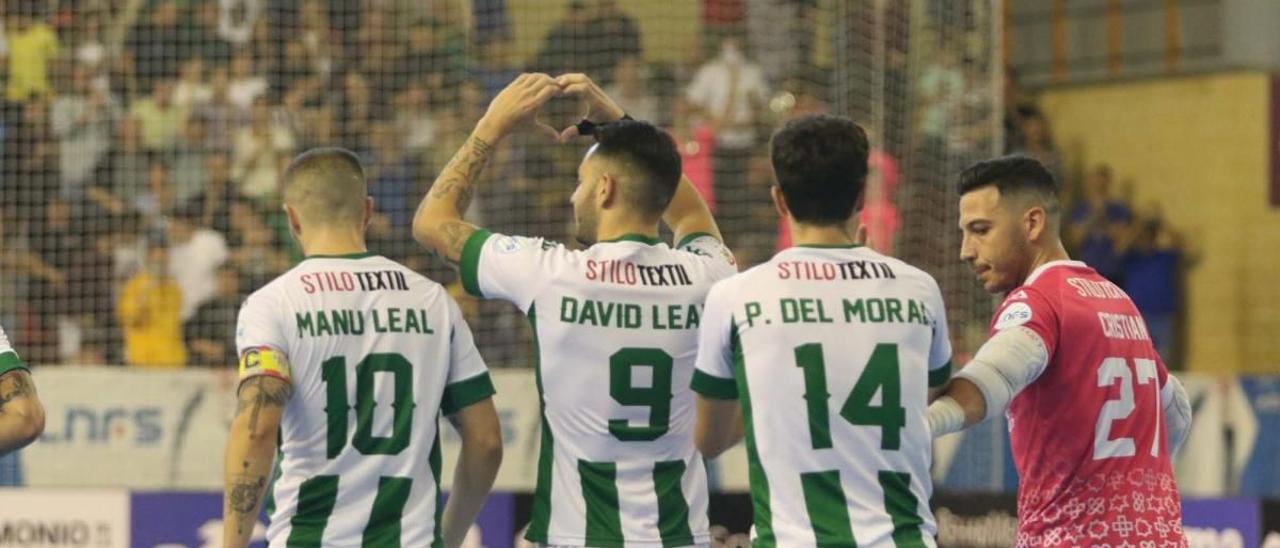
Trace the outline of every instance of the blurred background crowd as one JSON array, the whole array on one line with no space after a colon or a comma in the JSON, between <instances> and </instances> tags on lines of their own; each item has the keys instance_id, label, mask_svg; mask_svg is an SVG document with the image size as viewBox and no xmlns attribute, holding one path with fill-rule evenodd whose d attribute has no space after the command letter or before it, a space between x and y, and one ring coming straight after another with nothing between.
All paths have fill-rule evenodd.
<instances>
[{"instance_id":1,"label":"blurred background crowd","mask_svg":"<svg viewBox=\"0 0 1280 548\"><path fill-rule=\"evenodd\" d=\"M1167 361L1176 365L1180 268L1194 257L1155 204L1137 204L1105 164L1072 173L1065 167L1046 116L992 51L991 15L977 3L926 2L923 11L892 1L875 10L850 10L825 0L698 0L692 10L696 25L653 14L653 6L614 0L575 0L543 3L491 0L417 2L362 0L9 0L4 3L0 61L0 320L33 364L108 364L141 367L227 366L234 363L233 328L241 299L300 260L278 204L279 177L293 155L316 145L349 147L363 158L377 213L369 229L371 249L454 288L493 367L528 365L524 320L508 306L470 301L457 288L456 273L413 243L409 228L417 202L496 92L521 71L586 72L636 118L667 127L681 147L685 172L708 201L744 268L764 260L789 241L769 203L768 135L790 117L819 111L851 115L867 128L873 140L871 176L862 217L875 248L922 265L942 280L961 354L984 334L991 303L959 263L953 181L965 164L994 154L1015 152L1037 157L1057 173L1069 203L1067 232L1073 253L1127 289L1142 309ZM583 147L557 145L531 134L505 142L485 173L472 213L477 221L497 231L569 241L569 199ZM557 100L542 116L553 125L569 124L582 114L580 104Z\"/></svg>"}]
</instances>

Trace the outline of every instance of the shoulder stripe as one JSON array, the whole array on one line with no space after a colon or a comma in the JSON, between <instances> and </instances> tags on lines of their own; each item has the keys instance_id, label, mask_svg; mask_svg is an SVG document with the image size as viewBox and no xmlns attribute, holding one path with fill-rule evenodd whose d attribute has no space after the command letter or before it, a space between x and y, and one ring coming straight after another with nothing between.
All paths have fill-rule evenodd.
<instances>
[{"instance_id":1,"label":"shoulder stripe","mask_svg":"<svg viewBox=\"0 0 1280 548\"><path fill-rule=\"evenodd\" d=\"M691 383L691 389L695 392L701 395L709 398L725 400L733 400L739 397L737 385L735 379L726 379L717 377L704 372L700 370L695 369Z\"/></svg>"},{"instance_id":2,"label":"shoulder stripe","mask_svg":"<svg viewBox=\"0 0 1280 548\"><path fill-rule=\"evenodd\" d=\"M948 360L944 365L938 368L930 370L928 374L928 383L930 388L935 388L940 387L946 384L950 378L953 367L952 361Z\"/></svg>"},{"instance_id":3,"label":"shoulder stripe","mask_svg":"<svg viewBox=\"0 0 1280 548\"><path fill-rule=\"evenodd\" d=\"M484 245L493 233L485 229L476 229L468 238L464 244L459 261L460 276L465 291L475 297L483 298L478 279L478 271L481 254Z\"/></svg>"},{"instance_id":4,"label":"shoulder stripe","mask_svg":"<svg viewBox=\"0 0 1280 548\"><path fill-rule=\"evenodd\" d=\"M19 357L16 352L10 351L0 353L0 376L14 370L20 370L29 371L28 367Z\"/></svg>"},{"instance_id":5,"label":"shoulder stripe","mask_svg":"<svg viewBox=\"0 0 1280 548\"><path fill-rule=\"evenodd\" d=\"M496 392L488 371L470 378L450 384L445 388L441 404L441 411L446 415L451 415L473 404L493 396Z\"/></svg>"}]
</instances>

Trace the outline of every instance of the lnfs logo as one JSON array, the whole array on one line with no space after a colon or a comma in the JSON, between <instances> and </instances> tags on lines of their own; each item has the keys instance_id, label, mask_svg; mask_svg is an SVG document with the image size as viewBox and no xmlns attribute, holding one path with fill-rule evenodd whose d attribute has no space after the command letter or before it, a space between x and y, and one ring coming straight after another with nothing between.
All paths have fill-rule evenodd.
<instances>
[{"instance_id":1,"label":"lnfs logo","mask_svg":"<svg viewBox=\"0 0 1280 548\"><path fill-rule=\"evenodd\" d=\"M82 443L97 444L124 443L142 445L155 445L162 439L162 409L154 406L128 407L120 406L94 407L71 405L66 408L59 428L57 423L50 424L54 428L47 428L40 440L44 443Z\"/></svg>"}]
</instances>

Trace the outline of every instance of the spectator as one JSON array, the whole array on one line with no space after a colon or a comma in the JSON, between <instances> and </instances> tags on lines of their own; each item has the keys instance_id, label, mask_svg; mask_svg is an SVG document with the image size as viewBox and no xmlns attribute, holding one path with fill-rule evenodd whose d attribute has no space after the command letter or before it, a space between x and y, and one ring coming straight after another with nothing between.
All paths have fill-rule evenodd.
<instances>
[{"instance_id":1,"label":"spectator","mask_svg":"<svg viewBox=\"0 0 1280 548\"><path fill-rule=\"evenodd\" d=\"M621 58L613 71L614 80L612 84L605 87L604 92L610 97L614 98L625 110L627 114L638 120L649 121L656 124L661 123L658 118L659 110L658 98L649 87L645 66L639 57L632 56Z\"/></svg>"},{"instance_id":2,"label":"spectator","mask_svg":"<svg viewBox=\"0 0 1280 548\"><path fill-rule=\"evenodd\" d=\"M337 34L333 31L323 3L318 0L304 0L301 7L300 20L302 29L301 40L306 49L313 72L322 78L326 79L333 73L333 64L334 50L340 42Z\"/></svg>"},{"instance_id":3,"label":"spectator","mask_svg":"<svg viewBox=\"0 0 1280 548\"><path fill-rule=\"evenodd\" d=\"M394 69L395 85L391 88L398 93L417 83L424 84L430 93L440 93L459 85L465 73L465 41L459 36L453 35L447 26L434 19L419 19L409 28L407 53L400 57ZM501 67L504 61L504 40L495 39L482 45L481 64L490 67Z\"/></svg>"},{"instance_id":4,"label":"spectator","mask_svg":"<svg viewBox=\"0 0 1280 548\"><path fill-rule=\"evenodd\" d=\"M600 77L606 82L611 82L614 77L612 71L622 63L623 59L632 58L638 61L643 52L639 27L634 17L627 14L619 8L617 0L596 0L596 11L590 24L597 42L592 45L600 46L602 41L607 43L609 47L601 47L596 50L603 58L599 61L604 70Z\"/></svg>"},{"instance_id":5,"label":"spectator","mask_svg":"<svg viewBox=\"0 0 1280 548\"><path fill-rule=\"evenodd\" d=\"M190 35L190 49L184 54L187 59L198 56L203 60L206 66L219 65L225 65L231 61L232 44L223 36L219 32L219 22L222 12L222 5L227 2L210 2L194 2L192 6L192 16L188 26L188 31Z\"/></svg>"},{"instance_id":6,"label":"spectator","mask_svg":"<svg viewBox=\"0 0 1280 548\"><path fill-rule=\"evenodd\" d=\"M240 47L246 46L252 37L255 26L259 21L259 16L263 9L263 0L224 0L219 2L218 35L235 46Z\"/></svg>"},{"instance_id":7,"label":"spectator","mask_svg":"<svg viewBox=\"0 0 1280 548\"><path fill-rule=\"evenodd\" d=\"M259 98L253 105L250 125L238 131L234 139L232 176L237 182L241 194L265 202L278 194L278 178L289 161L294 147L294 137L286 128L273 123L265 98Z\"/></svg>"},{"instance_id":8,"label":"spectator","mask_svg":"<svg viewBox=\"0 0 1280 548\"><path fill-rule=\"evenodd\" d=\"M188 116L172 154L172 161L174 173L173 182L173 197L175 204L184 205L203 193L208 183L208 175L206 171L206 156L208 147L206 143L207 124L204 118L193 115Z\"/></svg>"},{"instance_id":9,"label":"spectator","mask_svg":"<svg viewBox=\"0 0 1280 548\"><path fill-rule=\"evenodd\" d=\"M99 16L93 15L84 18L74 55L77 66L88 69L95 77L95 85L107 89L106 71L108 59L108 52L101 35L101 21Z\"/></svg>"},{"instance_id":10,"label":"spectator","mask_svg":"<svg viewBox=\"0 0 1280 548\"><path fill-rule=\"evenodd\" d=\"M236 323L239 309L243 297L241 293L239 275L232 266L223 266L217 270L217 287L215 295L200 306L193 317L184 328L187 345L190 350L190 365L223 368L235 363L237 357L233 327Z\"/></svg>"},{"instance_id":11,"label":"spectator","mask_svg":"<svg viewBox=\"0 0 1280 548\"><path fill-rule=\"evenodd\" d=\"M254 59L251 50L242 50L234 56L231 65L231 71L227 91L227 98L229 102L242 110L248 111L256 100L267 92L269 88L268 80L260 74L254 72Z\"/></svg>"},{"instance_id":12,"label":"spectator","mask_svg":"<svg viewBox=\"0 0 1280 548\"><path fill-rule=\"evenodd\" d=\"M190 207L184 207L167 224L167 236L170 243L168 272L172 275L182 294L180 315L183 321L189 320L199 306L212 297L216 290L216 271L229 259L229 251L225 237L216 231L200 225L200 211Z\"/></svg>"},{"instance_id":13,"label":"spectator","mask_svg":"<svg viewBox=\"0 0 1280 548\"><path fill-rule=\"evenodd\" d=\"M407 255L413 243L411 239L413 214L417 207L416 200L419 181L414 160L407 156L402 145L403 140L392 124L388 123L375 124L371 137L372 158L369 179L369 194L374 200L375 217L370 228L370 234L387 245L389 250L386 254L395 257Z\"/></svg>"},{"instance_id":14,"label":"spectator","mask_svg":"<svg viewBox=\"0 0 1280 548\"><path fill-rule=\"evenodd\" d=\"M510 62L509 47L508 41L500 39L496 39L480 44L479 62L470 72L470 80L480 85L484 91L486 104L503 88L517 77L519 73Z\"/></svg>"},{"instance_id":15,"label":"spectator","mask_svg":"<svg viewBox=\"0 0 1280 548\"><path fill-rule=\"evenodd\" d=\"M1063 162L1060 154L1053 140L1048 120L1039 108L1034 106L1019 107L1019 124L1023 141L1023 147L1017 153L1033 157L1042 163L1054 176L1056 180L1060 181L1064 180Z\"/></svg>"},{"instance_id":16,"label":"spectator","mask_svg":"<svg viewBox=\"0 0 1280 548\"><path fill-rule=\"evenodd\" d=\"M211 96L209 101L196 107L194 115L206 120L206 145L214 150L231 151L233 137L240 128L248 124L248 109L240 107L231 101L229 75L226 69L219 67L212 71L210 80Z\"/></svg>"},{"instance_id":17,"label":"spectator","mask_svg":"<svg viewBox=\"0 0 1280 548\"><path fill-rule=\"evenodd\" d=\"M154 89L159 81L176 77L178 60L182 58L176 48L186 40L179 25L181 13L177 0L160 0L143 22L134 27L128 38L126 45L131 54L134 71L137 77L137 88L143 90Z\"/></svg>"},{"instance_id":18,"label":"spectator","mask_svg":"<svg viewBox=\"0 0 1280 548\"><path fill-rule=\"evenodd\" d=\"M1138 308L1147 324L1154 346L1166 363L1175 363L1175 345L1176 313L1181 308L1179 285L1180 268L1185 256L1182 243L1182 236L1165 222L1160 204L1153 204L1147 207L1138 221L1130 242L1122 242L1120 246L1123 257L1124 283L1123 287Z\"/></svg>"},{"instance_id":19,"label":"spectator","mask_svg":"<svg viewBox=\"0 0 1280 548\"><path fill-rule=\"evenodd\" d=\"M175 103L173 95L174 85L173 80L155 79L155 85L150 96L134 102L130 111L130 116L137 120L140 126L143 147L150 151L169 150L174 147L188 112Z\"/></svg>"},{"instance_id":20,"label":"spectator","mask_svg":"<svg viewBox=\"0 0 1280 548\"><path fill-rule=\"evenodd\" d=\"M242 285L246 287L258 287L268 282L291 266L290 258L285 250L285 243L278 239L259 211L256 202L243 198L238 198L230 204L230 221L232 229L229 239L231 243L231 261L241 276Z\"/></svg>"},{"instance_id":21,"label":"spectator","mask_svg":"<svg viewBox=\"0 0 1280 548\"><path fill-rule=\"evenodd\" d=\"M718 211L726 222L726 232L731 234L747 228L740 225L748 216L750 203L764 198L747 194L744 188L750 157L757 141L756 132L762 116L768 91L761 69L743 54L738 37L728 36L721 41L719 55L698 70L687 90L687 98L697 117L707 123L714 133L716 142L712 157L715 193L718 201Z\"/></svg>"},{"instance_id":22,"label":"spectator","mask_svg":"<svg viewBox=\"0 0 1280 548\"><path fill-rule=\"evenodd\" d=\"M395 113L395 121L396 129L404 138L404 148L411 154L417 156L424 156L433 144L438 125L436 120L429 108L426 90L422 85L412 85L400 98Z\"/></svg>"},{"instance_id":23,"label":"spectator","mask_svg":"<svg viewBox=\"0 0 1280 548\"><path fill-rule=\"evenodd\" d=\"M238 196L235 186L230 177L230 161L228 153L214 150L205 156L205 168L207 184L203 189L203 193L195 198L190 206L200 214L200 226L210 228L221 234L229 234L231 229L230 214L230 206Z\"/></svg>"},{"instance_id":24,"label":"spectator","mask_svg":"<svg viewBox=\"0 0 1280 548\"><path fill-rule=\"evenodd\" d=\"M167 271L168 255L162 236L152 238L147 250L144 267L127 280L119 292L116 313L124 334L125 361L129 366L157 368L181 368L187 362L187 352L183 339L181 316L181 291L176 281Z\"/></svg>"},{"instance_id":25,"label":"spectator","mask_svg":"<svg viewBox=\"0 0 1280 548\"><path fill-rule=\"evenodd\" d=\"M603 67L594 67L587 63L587 52L592 44L587 43L592 30L590 27L592 16L584 0L570 0L566 16L554 25L545 37L535 62L536 70L553 74L568 72L584 72L594 78L599 78L599 73Z\"/></svg>"},{"instance_id":26,"label":"spectator","mask_svg":"<svg viewBox=\"0 0 1280 548\"><path fill-rule=\"evenodd\" d=\"M8 38L8 80L6 90L6 98L12 102L25 101L33 96L43 96L49 94L51 90L48 73L50 64L56 57L59 47L57 36L52 27L44 21L39 8L34 4L21 10L14 17L17 28Z\"/></svg>"},{"instance_id":27,"label":"spectator","mask_svg":"<svg viewBox=\"0 0 1280 548\"><path fill-rule=\"evenodd\" d=\"M680 148L683 172L704 200L711 212L715 213L717 204L713 183L713 173L712 154L715 144L714 132L706 122L694 118L691 114L691 107L684 97L673 97L672 134Z\"/></svg>"},{"instance_id":28,"label":"spectator","mask_svg":"<svg viewBox=\"0 0 1280 548\"><path fill-rule=\"evenodd\" d=\"M1124 285L1122 261L1116 243L1125 239L1132 223L1133 215L1129 206L1122 201L1112 198L1111 193L1112 174L1109 166L1102 165L1097 167L1087 176L1083 200L1073 211L1067 233L1071 245L1076 249L1078 257L1104 277L1119 285Z\"/></svg>"},{"instance_id":29,"label":"spectator","mask_svg":"<svg viewBox=\"0 0 1280 548\"><path fill-rule=\"evenodd\" d=\"M203 80L204 70L204 60L198 56L192 56L184 62L180 70L179 77L173 92L173 103L182 109L189 110L210 101L213 96L213 89Z\"/></svg>"},{"instance_id":30,"label":"spectator","mask_svg":"<svg viewBox=\"0 0 1280 548\"><path fill-rule=\"evenodd\" d=\"M157 225L165 217L171 214L174 210L175 203L171 170L169 164L163 156L158 154L151 154L149 158L146 174L146 191L140 195L136 203L137 210L145 216L152 225Z\"/></svg>"},{"instance_id":31,"label":"spectator","mask_svg":"<svg viewBox=\"0 0 1280 548\"><path fill-rule=\"evenodd\" d=\"M105 89L93 86L91 69L79 65L73 69L69 92L58 96L53 102L51 110L52 134L59 139L59 177L64 195L83 196L83 191L97 168L102 164L109 150L113 124L117 113L116 105Z\"/></svg>"},{"instance_id":32,"label":"spectator","mask_svg":"<svg viewBox=\"0 0 1280 548\"><path fill-rule=\"evenodd\" d=\"M145 176L149 168L150 160L142 145L140 124L130 116L120 120L116 138L111 141L111 149L97 173L95 184L88 189L88 197L99 207L115 215L123 214L126 210L137 209L144 200L146 193Z\"/></svg>"},{"instance_id":33,"label":"spectator","mask_svg":"<svg viewBox=\"0 0 1280 548\"><path fill-rule=\"evenodd\" d=\"M936 141L940 144L946 142L949 125L958 115L964 99L965 81L957 50L945 45L939 48L937 61L926 65L921 72L918 84L919 102L922 108L920 123L920 131L929 139Z\"/></svg>"}]
</instances>

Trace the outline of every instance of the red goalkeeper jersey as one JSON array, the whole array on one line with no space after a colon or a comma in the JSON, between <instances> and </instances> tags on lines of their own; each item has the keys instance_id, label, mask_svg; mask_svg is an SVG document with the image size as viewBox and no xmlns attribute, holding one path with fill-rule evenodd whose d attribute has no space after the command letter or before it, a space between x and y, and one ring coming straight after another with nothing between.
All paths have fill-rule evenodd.
<instances>
[{"instance_id":1,"label":"red goalkeeper jersey","mask_svg":"<svg viewBox=\"0 0 1280 548\"><path fill-rule=\"evenodd\" d=\"M1162 403L1168 373L1151 342L1147 327L1132 301L1122 290L1079 261L1056 261L1037 268L1022 286L1010 292L992 321L991 333L1016 326L1027 326L1041 337L1050 357L1044 372L1013 399L1007 412L1014 458L1019 475L1017 546L1119 546L1186 547L1181 525L1181 506L1170 462Z\"/></svg>"}]
</instances>

